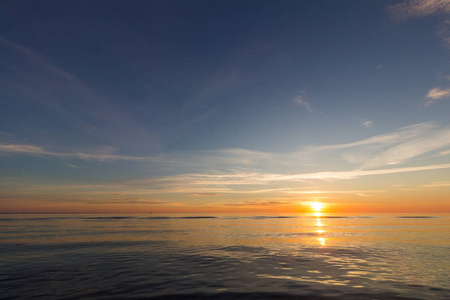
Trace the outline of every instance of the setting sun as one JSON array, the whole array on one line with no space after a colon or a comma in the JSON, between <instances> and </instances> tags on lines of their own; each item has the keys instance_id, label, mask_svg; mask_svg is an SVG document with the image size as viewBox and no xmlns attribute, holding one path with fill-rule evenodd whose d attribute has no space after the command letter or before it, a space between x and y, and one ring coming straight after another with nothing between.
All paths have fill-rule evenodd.
<instances>
[{"instance_id":1,"label":"setting sun","mask_svg":"<svg viewBox=\"0 0 450 300\"><path fill-rule=\"evenodd\" d=\"M323 206L323 204L319 202L313 202L309 204L311 205L311 206L314 211L319 212L322 210Z\"/></svg>"}]
</instances>

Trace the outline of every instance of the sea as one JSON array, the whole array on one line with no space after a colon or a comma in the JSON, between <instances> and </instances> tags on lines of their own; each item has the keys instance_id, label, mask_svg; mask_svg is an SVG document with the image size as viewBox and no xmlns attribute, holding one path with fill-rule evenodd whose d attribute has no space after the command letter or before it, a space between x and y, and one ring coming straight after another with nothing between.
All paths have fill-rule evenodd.
<instances>
[{"instance_id":1,"label":"sea","mask_svg":"<svg viewBox=\"0 0 450 300\"><path fill-rule=\"evenodd\" d=\"M0 299L314 299L450 299L450 214L260 214L149 214L0 214Z\"/></svg>"}]
</instances>

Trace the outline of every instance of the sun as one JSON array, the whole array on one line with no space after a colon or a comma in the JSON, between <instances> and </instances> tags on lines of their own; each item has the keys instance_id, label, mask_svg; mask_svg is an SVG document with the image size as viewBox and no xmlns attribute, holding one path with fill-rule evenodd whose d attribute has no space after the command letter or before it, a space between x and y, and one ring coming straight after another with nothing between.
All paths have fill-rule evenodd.
<instances>
[{"instance_id":1,"label":"sun","mask_svg":"<svg viewBox=\"0 0 450 300\"><path fill-rule=\"evenodd\" d=\"M310 204L313 210L317 212L320 212L322 210L323 206L323 204L319 202L311 202Z\"/></svg>"}]
</instances>

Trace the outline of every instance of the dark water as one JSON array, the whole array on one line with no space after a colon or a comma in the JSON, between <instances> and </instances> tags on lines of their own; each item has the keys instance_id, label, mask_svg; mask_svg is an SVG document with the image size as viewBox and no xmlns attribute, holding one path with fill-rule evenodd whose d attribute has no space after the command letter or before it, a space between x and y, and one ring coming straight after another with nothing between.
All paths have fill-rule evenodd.
<instances>
[{"instance_id":1,"label":"dark water","mask_svg":"<svg viewBox=\"0 0 450 300\"><path fill-rule=\"evenodd\" d=\"M373 216L331 215L318 217L302 215L275 216L249 215L155 215L81 215L0 215L0 299L121 299L125 298L180 299L450 299L450 215L377 215Z\"/></svg>"}]
</instances>

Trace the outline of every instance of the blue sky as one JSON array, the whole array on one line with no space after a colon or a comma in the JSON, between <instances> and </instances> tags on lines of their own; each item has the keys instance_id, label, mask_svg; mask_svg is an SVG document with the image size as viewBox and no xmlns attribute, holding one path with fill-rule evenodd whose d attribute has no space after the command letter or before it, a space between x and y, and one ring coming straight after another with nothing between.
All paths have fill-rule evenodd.
<instances>
[{"instance_id":1,"label":"blue sky","mask_svg":"<svg viewBox=\"0 0 450 300\"><path fill-rule=\"evenodd\" d=\"M449 61L450 39L450 2L441 0L381 1L327 1L0 1L0 211L194 211L238 209L293 210L304 203L319 200L338 210L345 206L371 211L383 210L389 203L398 202L398 209L410 206L406 199L418 195L412 206L418 211L427 206L426 198L433 197L432 210L450 209L446 196L450 185L450 76Z\"/></svg>"}]
</instances>

